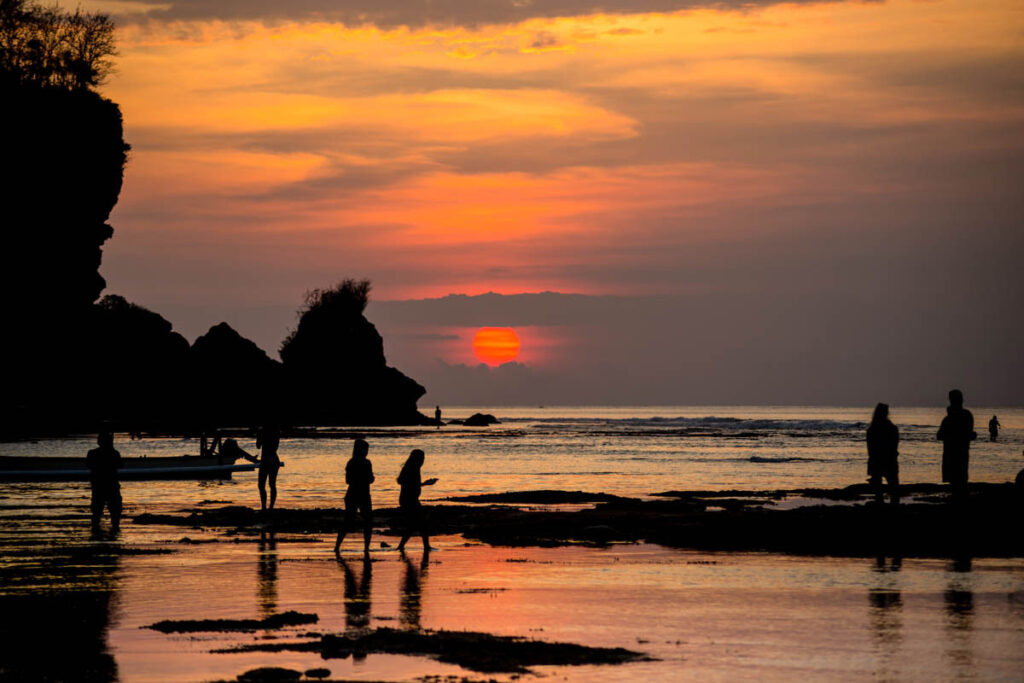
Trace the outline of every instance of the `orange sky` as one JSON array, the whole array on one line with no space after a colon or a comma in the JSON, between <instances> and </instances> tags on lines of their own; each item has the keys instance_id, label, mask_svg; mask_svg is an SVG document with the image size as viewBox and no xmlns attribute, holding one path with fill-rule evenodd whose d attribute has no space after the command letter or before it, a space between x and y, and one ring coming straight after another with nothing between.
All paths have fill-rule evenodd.
<instances>
[{"instance_id":1,"label":"orange sky","mask_svg":"<svg viewBox=\"0 0 1024 683\"><path fill-rule=\"evenodd\" d=\"M838 245L883 243L912 256L917 244L949 245L934 263L961 254L951 216L998 241L1020 219L1019 174L1024 142L1024 3L1006 0L892 0L881 2L736 3L693 0L521 3L508 0L243 2L239 0L121 0L83 4L113 12L120 26L117 71L102 91L121 105L133 149L102 270L111 290L157 310L174 312L177 327L192 337L234 311L264 307L295 308L305 290L348 277L370 277L378 299L406 299L460 293L553 291L616 295L739 291L771 292L772 301L823 287L856 288L861 275ZM269 348L291 321L281 317L267 330L243 329ZM773 267L799 255L804 266ZM914 273L888 286L912 286Z\"/></svg>"}]
</instances>

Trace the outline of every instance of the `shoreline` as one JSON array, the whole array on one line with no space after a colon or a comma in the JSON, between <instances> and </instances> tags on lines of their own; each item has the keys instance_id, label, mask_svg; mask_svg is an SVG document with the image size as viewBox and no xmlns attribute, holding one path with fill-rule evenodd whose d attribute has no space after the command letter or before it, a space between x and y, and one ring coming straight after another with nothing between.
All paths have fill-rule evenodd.
<instances>
[{"instance_id":1,"label":"shoreline","mask_svg":"<svg viewBox=\"0 0 1024 683\"><path fill-rule=\"evenodd\" d=\"M859 484L839 489L670 491L652 494L653 501L598 493L545 490L523 491L449 498L450 504L424 504L432 535L456 535L496 547L555 547L569 545L606 546L617 543L651 543L671 548L711 551L768 552L798 555L857 557L893 556L910 557L1024 557L1024 536L1006 527L1024 512L1024 495L1014 484L972 484L968 501L950 503L946 486L931 484L901 486L905 501L898 506L870 503L868 486ZM342 508L278 509L267 515L247 506L216 507L195 507L180 515L141 513L130 520L135 524L214 529L235 539L270 531L305 536L334 534L345 517ZM402 535L402 517L397 507L374 510L375 536L397 537ZM800 505L773 510L781 500Z\"/></svg>"}]
</instances>

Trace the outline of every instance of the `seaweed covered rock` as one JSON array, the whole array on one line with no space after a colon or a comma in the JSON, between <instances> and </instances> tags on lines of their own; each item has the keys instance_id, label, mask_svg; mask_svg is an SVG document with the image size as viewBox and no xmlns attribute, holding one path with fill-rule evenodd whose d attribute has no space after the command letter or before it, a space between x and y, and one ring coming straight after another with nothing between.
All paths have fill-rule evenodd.
<instances>
[{"instance_id":1,"label":"seaweed covered rock","mask_svg":"<svg viewBox=\"0 0 1024 683\"><path fill-rule=\"evenodd\" d=\"M416 402L426 392L422 386L396 369L387 365L381 336L363 314L370 290L370 282L347 279L330 289L319 289L309 292L297 327L283 342L280 352L292 390L288 393L295 398L299 414L296 418L306 422L324 424L428 424L427 418L417 411Z\"/></svg>"}]
</instances>

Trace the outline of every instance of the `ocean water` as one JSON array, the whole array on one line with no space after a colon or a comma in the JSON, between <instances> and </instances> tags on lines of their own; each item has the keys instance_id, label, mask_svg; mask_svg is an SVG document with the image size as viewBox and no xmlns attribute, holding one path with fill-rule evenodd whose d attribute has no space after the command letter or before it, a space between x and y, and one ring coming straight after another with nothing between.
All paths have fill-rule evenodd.
<instances>
[{"instance_id":1,"label":"ocean water","mask_svg":"<svg viewBox=\"0 0 1024 683\"><path fill-rule=\"evenodd\" d=\"M373 487L375 507L397 506L398 486L395 479L410 450L421 447L427 454L423 477L438 477L438 485L424 490L424 502L459 495L530 489L580 490L642 497L670 489L766 489L841 486L866 481L865 431L871 408L664 406L660 407L504 407L444 408L444 419L462 419L475 412L493 413L502 423L481 429L453 425L435 429L382 428L345 430L347 434L366 436L377 480ZM345 489L343 467L351 451L351 436L344 438L283 439L279 453L285 464L279 475L279 506L305 508L341 505ZM978 439L971 452L971 480L990 482L1011 481L1024 464L1024 408L974 408ZM129 512L175 509L209 500L246 505L257 504L254 473L241 473L224 482L126 482L122 485ZM934 437L945 410L938 408L895 408L892 417L901 430L900 464L903 483L940 481L941 443ZM82 455L93 446L91 437L0 444L0 455ZM197 454L198 441L173 438L130 440L120 434L115 445L124 456ZM55 498L87 496L87 484L3 484L2 495ZM1003 426L998 442L988 440L987 421L995 413ZM240 446L255 454L255 440L243 438Z\"/></svg>"},{"instance_id":2,"label":"ocean water","mask_svg":"<svg viewBox=\"0 0 1024 683\"><path fill-rule=\"evenodd\" d=\"M798 558L768 553L703 553L642 544L592 548L494 548L451 536L431 539L437 549L425 564L416 538L407 558L375 541L370 563L362 561L358 539L348 539L342 563L333 558L333 538L272 534L228 537L215 530L131 524L130 517L143 512L172 512L224 504L258 505L254 473L242 473L225 482L123 482L128 519L117 539L94 539L88 532L88 486L76 483L0 483L0 577L0 615L5 597L72 589L107 594L93 623L99 655L112 657L117 681L133 682L227 680L255 667L329 668L333 677L355 680L421 681L428 675L510 682L518 677L477 673L421 657L385 654L331 661L303 652L221 654L212 651L269 639L298 639L308 626L274 632L166 635L143 627L163 619L256 618L291 609L318 614L317 632L342 632L355 614L377 627L468 630L639 650L655 660L618 666L536 667L540 679L579 681L780 680L1020 680L1024 665L1024 559ZM539 488L596 491L638 496L671 489L763 489L842 486L864 480L867 408L654 407L634 408L445 408L445 418L463 418L477 411L494 413L503 423L487 428L353 430L343 438L285 439L281 445L280 507L340 507L344 493L343 468L356 432L368 437L375 471L374 502L379 507L398 504L395 477L410 448L421 447L428 453L423 476L441 479L424 498ZM998 443L990 443L984 428L972 452L972 480L1009 481L1024 464L1024 409L974 410L979 427L995 412L1005 428ZM902 434L901 465L904 482L938 482L941 445L934 439L942 409L918 408L893 411ZM85 437L0 444L2 455L83 455L92 442ZM197 443L180 439L129 439L119 434L117 446L125 456L196 453Z\"/></svg>"}]
</instances>

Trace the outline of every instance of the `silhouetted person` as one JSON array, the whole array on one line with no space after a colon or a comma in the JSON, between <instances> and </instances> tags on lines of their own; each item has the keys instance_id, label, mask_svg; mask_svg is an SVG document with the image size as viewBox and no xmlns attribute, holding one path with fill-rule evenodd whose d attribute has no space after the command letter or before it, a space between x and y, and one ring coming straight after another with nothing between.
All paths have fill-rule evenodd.
<instances>
[{"instance_id":1,"label":"silhouetted person","mask_svg":"<svg viewBox=\"0 0 1024 683\"><path fill-rule=\"evenodd\" d=\"M200 436L200 456L209 457L216 454L221 445L221 437L217 430L213 429L208 432L204 430Z\"/></svg>"},{"instance_id":2,"label":"silhouetted person","mask_svg":"<svg viewBox=\"0 0 1024 683\"><path fill-rule=\"evenodd\" d=\"M368 555L364 555L362 566L362 574L358 581L355 573L347 562L341 557L336 558L344 571L344 606L347 629L364 629L369 627L371 607L372 563Z\"/></svg>"},{"instance_id":3,"label":"silhouetted person","mask_svg":"<svg viewBox=\"0 0 1024 683\"><path fill-rule=\"evenodd\" d=\"M118 470L121 464L121 454L113 448L113 434L108 431L101 431L97 437L98 447L89 451L87 455L87 464L90 471L92 526L94 531L98 530L104 506L108 508L111 518L111 530L115 532L119 529L122 506L122 500L118 476Z\"/></svg>"},{"instance_id":4,"label":"silhouetted person","mask_svg":"<svg viewBox=\"0 0 1024 683\"><path fill-rule=\"evenodd\" d=\"M434 419L435 419L436 429L439 429L442 423L441 420L442 414L441 410L439 406L435 406Z\"/></svg>"},{"instance_id":5,"label":"silhouetted person","mask_svg":"<svg viewBox=\"0 0 1024 683\"><path fill-rule=\"evenodd\" d=\"M883 501L882 478L889 484L890 502L895 505L899 503L899 479L898 456L899 434L898 428L889 420L889 405L880 402L875 408L871 422L867 430L868 470L869 481L878 503Z\"/></svg>"},{"instance_id":6,"label":"silhouetted person","mask_svg":"<svg viewBox=\"0 0 1024 683\"><path fill-rule=\"evenodd\" d=\"M1024 494L1024 469L1021 469L1018 473L1015 479L1015 484L1018 490L1018 495Z\"/></svg>"},{"instance_id":7,"label":"silhouetted person","mask_svg":"<svg viewBox=\"0 0 1024 683\"><path fill-rule=\"evenodd\" d=\"M345 496L345 517L342 527L338 533L334 552L339 555L341 545L348 530L355 524L357 515L362 517L364 536L364 553L368 555L372 530L372 509L370 493L370 486L375 480L372 469L372 465L367 456L369 448L368 443L362 439L356 439L353 446L353 453L346 465L346 482L348 486Z\"/></svg>"},{"instance_id":8,"label":"silhouetted person","mask_svg":"<svg viewBox=\"0 0 1024 683\"><path fill-rule=\"evenodd\" d=\"M399 502L405 525L403 536L398 546L399 552L404 551L404 547L411 536L414 529L419 531L425 553L433 549L429 544L429 535L426 528L426 520L419 500L422 486L430 486L437 482L437 478L432 478L425 481L421 480L421 470L425 456L424 451L415 448L410 454L401 471L397 480L401 487Z\"/></svg>"},{"instance_id":9,"label":"silhouetted person","mask_svg":"<svg viewBox=\"0 0 1024 683\"><path fill-rule=\"evenodd\" d=\"M429 556L425 553L421 559L418 567L406 555L402 556L405 566L405 571L400 596L399 619L400 625L408 629L419 630L421 626L422 594L422 580L426 577L427 569L429 565Z\"/></svg>"},{"instance_id":10,"label":"silhouetted person","mask_svg":"<svg viewBox=\"0 0 1024 683\"><path fill-rule=\"evenodd\" d=\"M280 431L275 423L264 427L257 436L256 447L261 450L258 474L258 484L261 503L261 510L265 511L274 507L277 495L276 483L278 472L282 464L279 457L278 451L280 443ZM267 487L268 481L270 490L269 507L267 499Z\"/></svg>"},{"instance_id":11,"label":"silhouetted person","mask_svg":"<svg viewBox=\"0 0 1024 683\"><path fill-rule=\"evenodd\" d=\"M942 479L951 485L953 495L957 498L964 496L967 490L970 442L978 437L974 430L974 420L971 412L963 408L963 396L961 391L955 389L949 392L950 404L936 437L943 442Z\"/></svg>"},{"instance_id":12,"label":"silhouetted person","mask_svg":"<svg viewBox=\"0 0 1024 683\"><path fill-rule=\"evenodd\" d=\"M997 441L998 437L999 428L1001 427L1001 423L998 420L996 415L993 415L988 424L988 428L990 436L990 441L993 442Z\"/></svg>"}]
</instances>

